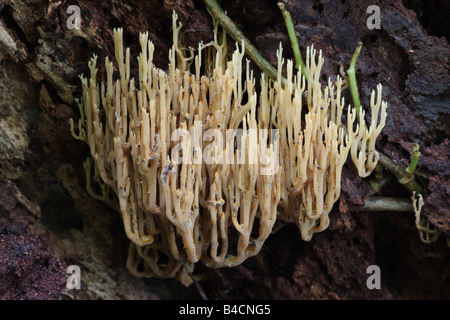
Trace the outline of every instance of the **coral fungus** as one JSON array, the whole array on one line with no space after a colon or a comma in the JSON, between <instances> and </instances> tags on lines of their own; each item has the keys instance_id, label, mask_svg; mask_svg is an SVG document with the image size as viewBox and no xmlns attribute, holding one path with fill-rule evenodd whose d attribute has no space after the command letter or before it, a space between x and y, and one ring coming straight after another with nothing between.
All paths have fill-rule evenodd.
<instances>
[{"instance_id":1,"label":"coral fungus","mask_svg":"<svg viewBox=\"0 0 450 320\"><path fill-rule=\"evenodd\" d=\"M106 58L106 83L97 84L96 56L89 61L90 79L82 77L83 97L79 104L81 113L77 135L71 122L73 136L88 143L103 190L102 197L109 201L111 189L117 197L125 231L131 242L127 266L137 276L175 277L187 286L191 281L185 268L191 271L198 260L211 267L235 266L258 253L279 218L296 223L304 240L310 240L313 234L328 228L330 211L340 195L341 173L349 153L361 176L367 176L373 169L378 160L374 142L384 125L387 105L381 101L381 84L371 100L372 123L367 127L363 116L357 121L355 110L349 106L344 115L344 100L341 96L343 82L339 77L335 83L330 80L325 87L320 82L320 72L324 59L312 47L308 48L306 62L307 82L300 71L294 74L292 61L287 61L287 81L282 80L283 61L281 46L278 55L278 80L270 80L262 74L259 94L249 64L243 66L244 48L238 44L235 52L228 52L224 33L220 38L216 28L213 43L199 44L198 50L183 48L179 43L180 27L173 16L173 46L169 53L169 64L167 73L153 65L154 46L146 33L140 35L141 52L138 58L139 80L130 77L130 50L123 51L122 29L114 30L115 55L118 73L114 72L114 63ZM345 127L340 121L346 117Z\"/></svg>"}]
</instances>

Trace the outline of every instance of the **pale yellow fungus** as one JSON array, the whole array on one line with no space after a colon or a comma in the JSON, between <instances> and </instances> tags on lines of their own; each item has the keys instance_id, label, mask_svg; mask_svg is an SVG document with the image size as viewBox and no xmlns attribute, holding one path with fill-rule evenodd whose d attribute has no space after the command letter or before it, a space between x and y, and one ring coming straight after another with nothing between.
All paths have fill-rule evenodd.
<instances>
[{"instance_id":1,"label":"pale yellow fungus","mask_svg":"<svg viewBox=\"0 0 450 320\"><path fill-rule=\"evenodd\" d=\"M154 46L146 33L140 35L141 54L137 57L139 80L131 77L131 56L129 48L124 53L122 29L114 30L116 64L105 58L106 83L97 84L97 56L89 61L90 79L82 77L83 97L79 105L81 115L77 135L71 121L72 134L89 145L95 164L96 176L104 185L99 196L111 202L110 189L116 194L126 233L131 242L127 267L136 276L175 277L186 285L192 282L188 274L199 260L211 267L235 266L259 252L278 218L297 223L303 240L310 240L313 234L328 228L330 211L340 195L341 171L350 151L361 176L369 175L376 163L375 139L384 125L387 105L381 101L381 85L378 91L376 103L373 94L371 103L372 121L368 130L362 120L355 125L355 111L349 107L346 113L348 133L342 128L341 120L344 110L341 79L322 88L320 73L324 59L312 48L308 48L306 66L309 82L299 72L294 74L292 61L287 61L287 85L282 84L281 72L284 63L281 48L278 53L278 81L273 81L262 75L259 95L248 63L243 67L244 47L240 45L232 54L227 51L225 36L219 39L216 25L214 42L199 45L197 52L179 46L180 27L173 15L173 45L169 53L169 64L167 73L153 65ZM381 120L376 124L381 107Z\"/></svg>"}]
</instances>

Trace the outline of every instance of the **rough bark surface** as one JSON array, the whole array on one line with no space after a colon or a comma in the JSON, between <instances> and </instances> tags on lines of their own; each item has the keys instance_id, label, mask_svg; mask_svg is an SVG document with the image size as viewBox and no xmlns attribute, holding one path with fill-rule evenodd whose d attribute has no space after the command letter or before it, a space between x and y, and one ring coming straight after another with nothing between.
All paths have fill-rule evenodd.
<instances>
[{"instance_id":1,"label":"rough bark surface","mask_svg":"<svg viewBox=\"0 0 450 320\"><path fill-rule=\"evenodd\" d=\"M105 56L113 57L113 27L124 27L125 45L136 55L139 50L138 33L146 30L155 45L155 64L165 70L172 39L171 14L174 9L180 18L185 44L195 47L198 42L212 41L212 21L202 2L190 0L142 1L138 0L100 1L0 0L0 299L137 299L200 298L194 286L186 289L173 280L141 279L132 277L125 268L128 243L118 214L86 194L83 162L88 154L87 146L73 139L69 131L68 119L79 115L74 100L82 92L77 74L88 73L87 61L94 53L98 55L101 71ZM425 193L424 216L443 233L436 243L425 244L420 241L412 213L384 212L362 212L364 200L370 189L350 165L344 169L341 199L334 206L329 229L317 235L308 243L303 242L295 226L287 225L269 237L259 255L234 268L213 270L198 265L196 272L202 275L201 285L211 299L355 299L450 298L449 250L446 239L450 234L450 168L449 155L450 87L449 4L443 0L428 6L412 0L365 1L347 0L336 1L291 0L284 2L291 13L303 55L308 44L322 51L326 59L322 79L338 74L341 64L347 69L358 40L365 44L356 66L362 104L367 106L371 92L380 81L383 85L383 95L389 105L387 124L376 147L406 169L413 143L420 144L422 156L416 172ZM286 58L293 58L284 23L275 1L223 1L222 7L268 60L276 67L276 51L281 40ZM82 290L69 290L64 288L66 266L79 265L82 271ZM368 265L379 265L382 272L381 290L369 290L366 285ZM71 30L66 26L68 5L79 5L82 17L81 30ZM368 6L374 4L381 8L381 29L369 30L366 25ZM409 197L409 193L393 181L383 192L386 196ZM352 101L348 93L345 101Z\"/></svg>"}]
</instances>

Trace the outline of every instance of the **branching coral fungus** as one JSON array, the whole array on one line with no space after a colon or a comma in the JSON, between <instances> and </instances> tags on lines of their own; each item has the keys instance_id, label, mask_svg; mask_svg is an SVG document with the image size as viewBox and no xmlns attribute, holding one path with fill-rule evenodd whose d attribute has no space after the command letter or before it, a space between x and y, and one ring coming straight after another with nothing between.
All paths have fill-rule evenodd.
<instances>
[{"instance_id":1,"label":"branching coral fungus","mask_svg":"<svg viewBox=\"0 0 450 320\"><path fill-rule=\"evenodd\" d=\"M95 161L95 172L105 186L101 189L102 197L110 199L109 190L113 190L117 197L125 231L131 242L127 266L133 274L140 276L175 277L187 285L191 281L187 273L198 260L211 267L235 266L259 252L264 242L272 231L278 217L298 224L303 240L310 240L313 234L328 228L330 210L339 197L342 168L350 152L362 176L368 175L377 162L375 140L383 126L386 115L386 104L381 101L381 85L376 99L372 94L372 124L367 130L363 117L355 124L356 111L349 107L346 113L348 133L340 126L345 102L341 96L342 83L341 79L322 88L320 72L324 59L312 48L308 49L306 64L307 83L300 70L294 76L292 60L287 62L287 79L282 79L281 72L284 63L280 46L277 80L269 80L264 74L261 79L261 91L257 95L253 72L243 66L244 43L231 53L227 51L225 34L219 39L216 25L214 43L200 44L197 51L179 46L179 26L173 14L173 46L169 53L169 64L167 73L153 65L154 46L146 33L140 35L141 52L138 58L139 80L132 79L130 49L124 52L121 29L114 30L116 64L105 58L106 83L97 84L97 56L89 61L90 79L82 77L83 97L79 104L81 113L77 135L71 121L73 136L86 142ZM378 113L382 118L377 126Z\"/></svg>"},{"instance_id":2,"label":"branching coral fungus","mask_svg":"<svg viewBox=\"0 0 450 320\"><path fill-rule=\"evenodd\" d=\"M278 116L275 126L280 129L282 147L281 160L284 165L284 171L285 175L280 205L283 209L284 214L292 217L299 227L304 240L310 240L314 233L322 231L328 227L329 223L328 215L340 194L341 175L342 169L351 148L357 150L358 144L363 145L358 157L353 157L361 176L366 176L374 169L377 159L371 155L375 153L375 140L384 124L387 104L383 103L381 123L375 128L377 116L380 109L380 100L375 104L373 94L371 106L373 118L370 130L365 130L365 125L363 117L353 130L356 114L356 110L349 107L347 113L347 127L350 133L346 134L341 125L341 119L345 102L341 96L342 80L338 77L336 83L328 82L328 86L323 90L320 81L320 71L324 61L320 53L316 62L316 51L312 47L307 50L306 70L309 80L306 85L299 69L296 77L292 80L292 61L287 62L287 85L283 88L278 80L275 87L276 102L273 106L278 109ZM308 111L304 117L304 126L301 125L302 119L302 97L306 87L306 104ZM283 64L280 50L278 62L279 68L279 80L281 77L281 68ZM367 140L370 148L365 148Z\"/></svg>"},{"instance_id":3,"label":"branching coral fungus","mask_svg":"<svg viewBox=\"0 0 450 320\"><path fill-rule=\"evenodd\" d=\"M377 164L379 157L378 153L375 149L375 143L376 139L385 125L387 104L381 100L382 96L382 87L380 83L377 88L377 99L375 102L375 92L372 90L371 101L371 111L372 117L370 127L366 128L364 121L364 111L361 111L358 138L354 139L352 143L351 152L352 159L356 166L361 177L366 177L373 171ZM378 124L378 117L380 114L380 120Z\"/></svg>"}]
</instances>

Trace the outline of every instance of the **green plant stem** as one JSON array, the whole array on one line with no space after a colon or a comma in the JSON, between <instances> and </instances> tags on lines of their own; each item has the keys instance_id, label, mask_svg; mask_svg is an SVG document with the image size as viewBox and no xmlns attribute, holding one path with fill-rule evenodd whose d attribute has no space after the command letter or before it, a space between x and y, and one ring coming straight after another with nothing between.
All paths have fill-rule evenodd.
<instances>
[{"instance_id":1,"label":"green plant stem","mask_svg":"<svg viewBox=\"0 0 450 320\"><path fill-rule=\"evenodd\" d=\"M383 166L395 176L398 182L402 184L410 193L423 194L423 190L422 188L414 177L414 175L410 175L406 174L406 170L404 169L387 156L379 152L379 164Z\"/></svg>"},{"instance_id":2,"label":"green plant stem","mask_svg":"<svg viewBox=\"0 0 450 320\"><path fill-rule=\"evenodd\" d=\"M302 59L293 23L289 12L286 8L284 3L278 1L278 6L284 18L288 34L291 44L294 55L295 61L295 68L297 69L301 68L300 70L306 81L308 81L308 77L305 65Z\"/></svg>"},{"instance_id":3,"label":"green plant stem","mask_svg":"<svg viewBox=\"0 0 450 320\"><path fill-rule=\"evenodd\" d=\"M362 42L358 42L358 45L353 55L350 65L349 69L347 71L348 76L349 80L349 84L355 109L356 109L356 117L358 121L360 120L361 106L358 88L357 84L355 71L356 69L356 62L361 50L362 46Z\"/></svg>"},{"instance_id":4,"label":"green plant stem","mask_svg":"<svg viewBox=\"0 0 450 320\"><path fill-rule=\"evenodd\" d=\"M410 175L414 174L418 161L421 155L419 148L420 148L418 144L414 144L412 148L412 159L410 164L406 171L407 174Z\"/></svg>"},{"instance_id":5,"label":"green plant stem","mask_svg":"<svg viewBox=\"0 0 450 320\"><path fill-rule=\"evenodd\" d=\"M364 204L363 211L393 211L410 212L414 211L411 199L396 198L376 196L374 196L366 199Z\"/></svg>"},{"instance_id":6,"label":"green plant stem","mask_svg":"<svg viewBox=\"0 0 450 320\"><path fill-rule=\"evenodd\" d=\"M245 36L236 26L232 20L224 13L222 9L219 5L216 0L203 0L211 16L218 21L218 22L232 38L240 44L244 43L246 53L250 56L250 57L257 65L267 76L275 81L277 78L277 71L267 60L262 57L258 51ZM285 85L286 78L282 78L282 84Z\"/></svg>"},{"instance_id":7,"label":"green plant stem","mask_svg":"<svg viewBox=\"0 0 450 320\"><path fill-rule=\"evenodd\" d=\"M186 271L190 277L199 293L204 301L209 300L206 294L200 284L197 280L195 276L190 272L188 267L183 262L183 265Z\"/></svg>"}]
</instances>

